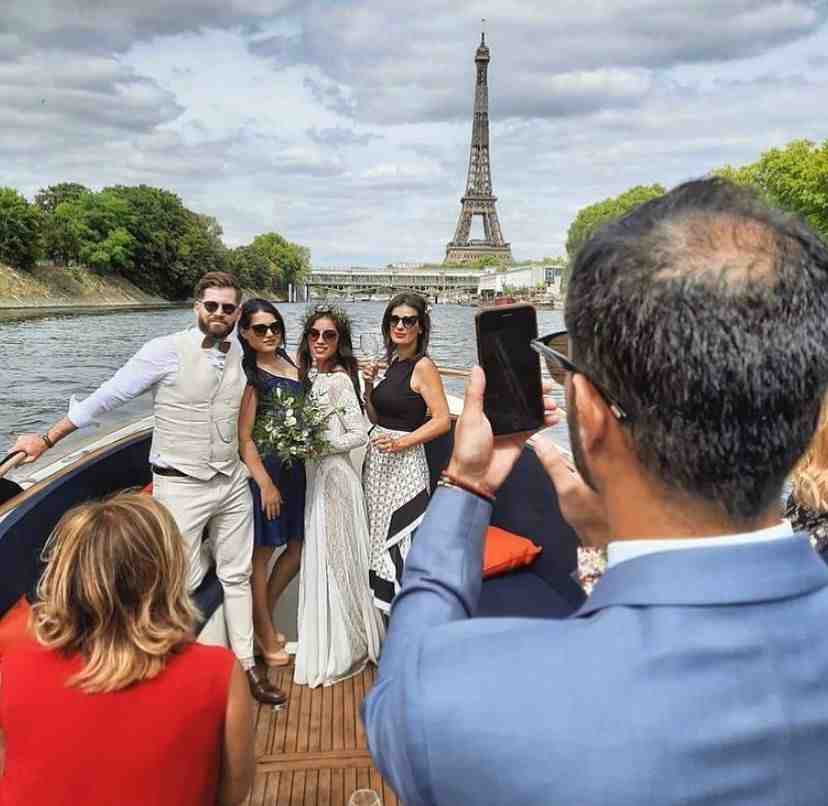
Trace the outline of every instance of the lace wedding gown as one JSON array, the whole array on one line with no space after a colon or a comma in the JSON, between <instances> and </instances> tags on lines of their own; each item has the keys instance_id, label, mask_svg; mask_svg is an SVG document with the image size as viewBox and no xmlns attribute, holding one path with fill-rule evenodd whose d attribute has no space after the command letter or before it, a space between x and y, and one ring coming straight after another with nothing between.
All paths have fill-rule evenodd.
<instances>
[{"instance_id":1,"label":"lace wedding gown","mask_svg":"<svg viewBox=\"0 0 828 806\"><path fill-rule=\"evenodd\" d=\"M307 501L305 517L305 538L299 582L298 639L295 663L295 682L313 687L331 684L360 672L369 661L377 662L383 635L383 622L373 603L368 581L369 555L369 534L361 481L349 458L349 452L367 443L365 422L351 380L344 372L316 375L311 391L327 410L344 409L344 413L334 414L328 421L327 440L331 447L330 455L307 462Z\"/></svg>"}]
</instances>

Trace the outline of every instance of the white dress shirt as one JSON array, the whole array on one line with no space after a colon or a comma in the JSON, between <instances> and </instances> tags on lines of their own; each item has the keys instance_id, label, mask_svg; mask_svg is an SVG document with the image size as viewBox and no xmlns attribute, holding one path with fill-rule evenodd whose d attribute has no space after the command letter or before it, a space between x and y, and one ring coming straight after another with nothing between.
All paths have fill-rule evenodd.
<instances>
[{"instance_id":1,"label":"white dress shirt","mask_svg":"<svg viewBox=\"0 0 828 806\"><path fill-rule=\"evenodd\" d=\"M750 532L727 535L698 538L635 540L616 541L608 543L607 569L622 562L652 553L658 552L733 545L767 541L792 536L794 532L788 519L782 519L779 523L773 526Z\"/></svg>"},{"instance_id":2,"label":"white dress shirt","mask_svg":"<svg viewBox=\"0 0 828 806\"><path fill-rule=\"evenodd\" d=\"M153 339L142 346L136 354L108 380L101 385L97 390L81 401L72 396L67 417L78 429L92 425L98 425L97 417L138 396L159 384L171 384L175 382L178 369L178 356L174 340L176 333ZM208 350L209 360L219 374L223 372L226 356L215 346ZM192 339L200 344L206 335L194 327L188 331ZM166 466L160 456L150 456L151 463ZM224 340L236 338L234 329Z\"/></svg>"}]
</instances>

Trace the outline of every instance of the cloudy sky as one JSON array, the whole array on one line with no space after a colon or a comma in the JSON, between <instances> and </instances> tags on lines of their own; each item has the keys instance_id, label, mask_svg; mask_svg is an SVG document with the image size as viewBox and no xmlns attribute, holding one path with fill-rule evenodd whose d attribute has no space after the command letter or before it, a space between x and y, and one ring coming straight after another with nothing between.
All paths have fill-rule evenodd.
<instances>
[{"instance_id":1,"label":"cloudy sky","mask_svg":"<svg viewBox=\"0 0 828 806\"><path fill-rule=\"evenodd\" d=\"M380 265L398 261L441 260L456 223L467 165L474 77L473 58L484 16L492 59L489 75L494 187L503 231L517 259L562 254L567 228L578 208L640 183L673 184L717 166L753 161L763 150L799 137L828 138L828 2L815 0L494 0L487 2L374 0L0 0L0 184L12 185L31 198L38 188L60 181L78 181L90 186L145 183L173 189L190 208L218 217L230 246L272 229L311 248L314 265Z\"/></svg>"}]
</instances>

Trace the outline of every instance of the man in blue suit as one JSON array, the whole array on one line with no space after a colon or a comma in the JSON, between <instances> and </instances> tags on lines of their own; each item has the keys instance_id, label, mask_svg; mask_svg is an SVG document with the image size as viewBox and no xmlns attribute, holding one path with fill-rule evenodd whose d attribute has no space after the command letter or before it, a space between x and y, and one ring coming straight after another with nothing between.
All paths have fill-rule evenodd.
<instances>
[{"instance_id":1,"label":"man in blue suit","mask_svg":"<svg viewBox=\"0 0 828 806\"><path fill-rule=\"evenodd\" d=\"M586 543L608 546L609 568L586 603L568 620L473 619L481 587L481 542L493 508L490 500L521 451L522 438L494 439L481 407L485 380L479 368L472 375L445 482L435 493L406 564L375 686L362 706L369 744L377 766L406 805L483 806L487 804L785 806L828 803L828 571L803 535L794 535L779 514L783 482L814 433L828 376L828 252L805 225L763 205L749 193L718 178L687 183L601 230L580 250L571 275L565 315L571 353L543 353L564 366L568 421L577 471L539 434L530 443L557 489L562 512Z\"/></svg>"}]
</instances>

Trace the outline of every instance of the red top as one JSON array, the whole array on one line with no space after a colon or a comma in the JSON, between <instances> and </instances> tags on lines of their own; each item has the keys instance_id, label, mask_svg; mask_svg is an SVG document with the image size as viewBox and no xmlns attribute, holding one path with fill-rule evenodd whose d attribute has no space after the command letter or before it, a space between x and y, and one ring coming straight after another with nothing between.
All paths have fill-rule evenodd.
<instances>
[{"instance_id":1,"label":"red top","mask_svg":"<svg viewBox=\"0 0 828 806\"><path fill-rule=\"evenodd\" d=\"M155 678L112 693L87 694L77 687L64 685L69 676L83 668L79 656L69 658L31 642L19 645L0 661L0 727L6 736L5 772L0 778L0 806L69 806L105 804L124 806L199 806L216 803L227 700L234 656L224 648L191 644L170 659L165 669Z\"/></svg>"}]
</instances>

